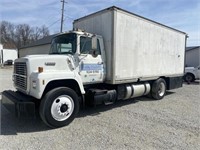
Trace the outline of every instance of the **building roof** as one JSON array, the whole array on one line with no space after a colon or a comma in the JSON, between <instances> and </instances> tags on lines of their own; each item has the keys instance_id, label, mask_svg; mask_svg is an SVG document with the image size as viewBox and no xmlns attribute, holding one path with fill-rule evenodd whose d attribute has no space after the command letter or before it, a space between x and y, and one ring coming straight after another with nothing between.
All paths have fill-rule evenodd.
<instances>
[{"instance_id":1,"label":"building roof","mask_svg":"<svg viewBox=\"0 0 200 150\"><path fill-rule=\"evenodd\" d=\"M54 35L47 36L43 38L29 44L21 47L20 49L22 49L30 47L38 46L43 45L50 44L52 40L57 34L52 34Z\"/></svg>"},{"instance_id":2,"label":"building roof","mask_svg":"<svg viewBox=\"0 0 200 150\"><path fill-rule=\"evenodd\" d=\"M188 51L200 48L200 46L193 46L189 47L186 47L186 51Z\"/></svg>"}]
</instances>

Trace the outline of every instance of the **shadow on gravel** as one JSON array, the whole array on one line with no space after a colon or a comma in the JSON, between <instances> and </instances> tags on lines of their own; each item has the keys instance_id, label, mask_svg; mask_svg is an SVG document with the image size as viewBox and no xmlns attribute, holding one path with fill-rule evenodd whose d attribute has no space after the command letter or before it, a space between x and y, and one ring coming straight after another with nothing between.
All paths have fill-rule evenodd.
<instances>
[{"instance_id":1,"label":"shadow on gravel","mask_svg":"<svg viewBox=\"0 0 200 150\"><path fill-rule=\"evenodd\" d=\"M80 110L79 115L77 117L95 116L101 114L103 112L111 110L115 108L117 108L122 107L127 105L136 103L140 101L141 100L136 99L138 100L134 99L129 99L131 100L125 100L117 101L116 103L109 105L99 105L92 107L88 106L87 105L85 109Z\"/></svg>"},{"instance_id":2,"label":"shadow on gravel","mask_svg":"<svg viewBox=\"0 0 200 150\"><path fill-rule=\"evenodd\" d=\"M12 114L5 109L4 106L1 106L1 132L0 134L3 135L17 135L19 133L23 133L38 132L48 130L50 130L42 121L39 116L37 114L35 118L27 118L19 119L14 116L14 114Z\"/></svg>"},{"instance_id":3,"label":"shadow on gravel","mask_svg":"<svg viewBox=\"0 0 200 150\"><path fill-rule=\"evenodd\" d=\"M42 121L39 116L39 114L37 114L35 118L30 118L18 119L12 114L7 111L3 106L0 107L1 109L1 135L16 135L19 133L23 133L40 132L48 130L51 130L51 128L47 127ZM107 105L97 105L96 107L92 107L86 106L86 108L85 109L81 109L77 117L78 118L90 116L95 116L100 114L103 112L108 111L112 109L121 107L132 104L142 101L157 101L150 98L144 97L140 97L138 98L133 98L135 99L117 101L115 104ZM166 95L170 95L174 93L175 92L167 92Z\"/></svg>"},{"instance_id":4,"label":"shadow on gravel","mask_svg":"<svg viewBox=\"0 0 200 150\"><path fill-rule=\"evenodd\" d=\"M200 85L200 80L196 80L196 81L188 83L187 82L183 82L184 85Z\"/></svg>"},{"instance_id":5,"label":"shadow on gravel","mask_svg":"<svg viewBox=\"0 0 200 150\"><path fill-rule=\"evenodd\" d=\"M23 133L40 132L48 130L51 130L51 128L50 128L43 123L38 114L37 113L35 118L27 118L19 119L17 118L12 114L6 110L4 106L1 106L1 125L0 134L3 135L16 135L19 133ZM81 109L77 117L77 118L82 117L99 115L102 112L110 110L114 108L121 107L126 105L131 104L138 102L139 101L133 100L128 100L124 101L119 101L112 105L106 105L108 106L102 105L97 105L96 107L92 107L86 106L86 108L85 109Z\"/></svg>"},{"instance_id":6,"label":"shadow on gravel","mask_svg":"<svg viewBox=\"0 0 200 150\"><path fill-rule=\"evenodd\" d=\"M175 93L176 92L168 91L167 91L165 96L170 95Z\"/></svg>"},{"instance_id":7,"label":"shadow on gravel","mask_svg":"<svg viewBox=\"0 0 200 150\"><path fill-rule=\"evenodd\" d=\"M132 104L142 101L158 101L160 100L155 100L152 98L148 98L150 97L142 96L144 97L139 97L127 100L124 100L118 101L114 104L105 106L106 105L98 105L95 107L86 107L86 109L80 111L79 115L77 116L80 117L84 117L90 115L90 116L94 116L98 115L102 112L110 110L116 108L124 106L131 104ZM169 95L173 94L176 92L168 91L166 92L166 96Z\"/></svg>"}]
</instances>

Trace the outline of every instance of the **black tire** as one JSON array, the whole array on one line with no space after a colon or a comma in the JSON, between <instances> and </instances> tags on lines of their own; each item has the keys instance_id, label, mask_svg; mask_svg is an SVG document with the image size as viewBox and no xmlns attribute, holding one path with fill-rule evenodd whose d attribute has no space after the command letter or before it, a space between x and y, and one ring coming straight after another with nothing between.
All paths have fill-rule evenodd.
<instances>
[{"instance_id":1,"label":"black tire","mask_svg":"<svg viewBox=\"0 0 200 150\"><path fill-rule=\"evenodd\" d=\"M189 73L187 73L184 77L184 81L187 82L193 82L195 79L193 74Z\"/></svg>"},{"instance_id":2,"label":"black tire","mask_svg":"<svg viewBox=\"0 0 200 150\"><path fill-rule=\"evenodd\" d=\"M159 100L163 98L165 96L166 92L166 81L162 78L161 78L157 79L157 80L153 82L151 92L152 97L157 100Z\"/></svg>"},{"instance_id":3,"label":"black tire","mask_svg":"<svg viewBox=\"0 0 200 150\"><path fill-rule=\"evenodd\" d=\"M50 91L45 95L40 104L40 111L39 109L40 116L44 123L50 127L55 128L62 127L67 125L73 121L79 111L79 102L77 94L71 89L66 87L59 87L61 88L56 88ZM70 110L70 113L68 113L68 110ZM70 104L71 102L71 105L68 105L68 103ZM64 117L69 117L65 119ZM58 116L57 118L54 116ZM61 117L63 117L63 121L62 119ZM57 110L58 112L54 111ZM64 103L63 101L64 99Z\"/></svg>"}]
</instances>

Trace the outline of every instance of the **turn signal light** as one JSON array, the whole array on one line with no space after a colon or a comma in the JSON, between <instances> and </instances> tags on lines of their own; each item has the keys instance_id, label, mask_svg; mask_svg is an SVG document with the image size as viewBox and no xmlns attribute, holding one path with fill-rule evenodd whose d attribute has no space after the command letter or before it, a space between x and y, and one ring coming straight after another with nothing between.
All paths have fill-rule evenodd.
<instances>
[{"instance_id":1,"label":"turn signal light","mask_svg":"<svg viewBox=\"0 0 200 150\"><path fill-rule=\"evenodd\" d=\"M43 72L43 67L38 67L38 72L41 73Z\"/></svg>"}]
</instances>

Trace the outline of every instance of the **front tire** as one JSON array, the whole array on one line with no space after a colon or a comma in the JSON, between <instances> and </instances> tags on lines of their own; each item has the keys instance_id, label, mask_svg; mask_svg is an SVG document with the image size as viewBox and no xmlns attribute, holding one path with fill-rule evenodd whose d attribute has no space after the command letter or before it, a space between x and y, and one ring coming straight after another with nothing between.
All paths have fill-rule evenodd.
<instances>
[{"instance_id":1,"label":"front tire","mask_svg":"<svg viewBox=\"0 0 200 150\"><path fill-rule=\"evenodd\" d=\"M53 128L57 128L60 127L65 126L72 122L76 116L79 110L79 102L77 94L71 89L66 87L59 87L61 88L56 88L48 92L44 97L41 102L40 107L40 114L41 118L45 124Z\"/></svg>"},{"instance_id":2,"label":"front tire","mask_svg":"<svg viewBox=\"0 0 200 150\"><path fill-rule=\"evenodd\" d=\"M157 79L157 80L153 82L152 87L151 94L154 99L159 100L163 98L165 96L166 92L166 83L164 79L162 78L161 78Z\"/></svg>"}]
</instances>

